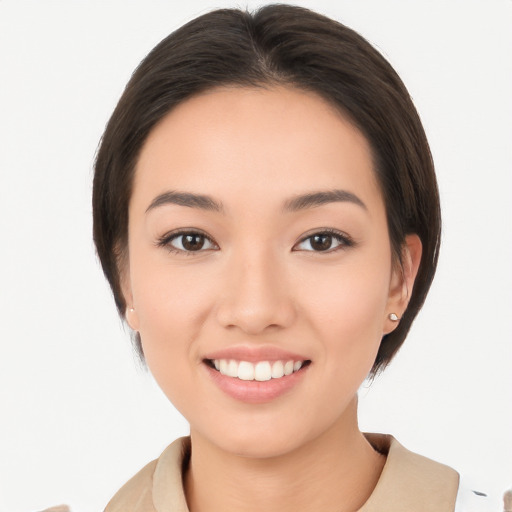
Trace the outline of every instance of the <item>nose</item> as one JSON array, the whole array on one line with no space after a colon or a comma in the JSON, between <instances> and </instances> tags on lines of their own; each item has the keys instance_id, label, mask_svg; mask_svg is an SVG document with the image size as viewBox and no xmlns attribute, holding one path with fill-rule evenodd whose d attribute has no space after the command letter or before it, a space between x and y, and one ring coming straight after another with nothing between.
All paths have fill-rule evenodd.
<instances>
[{"instance_id":1,"label":"nose","mask_svg":"<svg viewBox=\"0 0 512 512\"><path fill-rule=\"evenodd\" d=\"M257 335L272 329L280 329L288 327L293 323L296 314L290 284L283 266L267 251L256 251L253 249L235 256L227 263L226 277L223 281L225 285L219 296L217 311L218 322L225 328L238 328L246 334L251 335Z\"/></svg>"}]
</instances>

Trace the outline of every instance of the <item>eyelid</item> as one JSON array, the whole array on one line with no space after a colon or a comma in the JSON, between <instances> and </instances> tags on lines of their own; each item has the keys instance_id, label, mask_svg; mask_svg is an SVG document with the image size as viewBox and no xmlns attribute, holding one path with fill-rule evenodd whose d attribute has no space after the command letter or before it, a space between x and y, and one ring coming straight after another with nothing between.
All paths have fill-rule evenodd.
<instances>
[{"instance_id":1,"label":"eyelid","mask_svg":"<svg viewBox=\"0 0 512 512\"><path fill-rule=\"evenodd\" d=\"M321 253L332 253L337 251L341 249L346 249L357 245L353 238L346 233L332 228L320 228L312 231L303 235L299 241L293 246L292 250L299 251ZM316 235L330 235L339 242L338 246L332 249L328 249L324 251L319 251L299 249L294 248Z\"/></svg>"},{"instance_id":2,"label":"eyelid","mask_svg":"<svg viewBox=\"0 0 512 512\"><path fill-rule=\"evenodd\" d=\"M211 250L217 250L219 247L215 240L205 232L196 228L180 228L166 233L157 239L155 246L165 248L171 252L189 255L193 255ZM353 247L356 243L347 233L331 228L318 228L303 235L292 247L292 251L298 251L322 253L332 253L338 250ZM205 238L208 242L214 246L213 248L201 249L194 251L189 251L177 248L171 245L171 242L177 238L186 235L198 235ZM328 249L324 251L320 251L300 249L296 249L296 247L316 235L330 235L340 244L332 249Z\"/></svg>"},{"instance_id":3,"label":"eyelid","mask_svg":"<svg viewBox=\"0 0 512 512\"><path fill-rule=\"evenodd\" d=\"M170 252L188 255L193 255L215 249L219 249L218 245L211 236L199 229L195 228L180 228L166 233L162 236L158 238L155 244L158 247L162 247L166 249ZM202 249L195 251L190 251L179 249L171 245L171 242L175 239L184 235L198 235L203 237L211 243L215 248Z\"/></svg>"}]
</instances>

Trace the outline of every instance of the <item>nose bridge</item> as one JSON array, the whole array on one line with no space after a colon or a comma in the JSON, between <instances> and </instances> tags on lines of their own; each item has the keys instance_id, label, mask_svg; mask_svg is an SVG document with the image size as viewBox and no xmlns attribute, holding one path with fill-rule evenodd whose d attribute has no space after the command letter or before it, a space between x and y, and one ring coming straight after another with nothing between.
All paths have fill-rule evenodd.
<instances>
[{"instance_id":1,"label":"nose bridge","mask_svg":"<svg viewBox=\"0 0 512 512\"><path fill-rule=\"evenodd\" d=\"M219 308L219 321L225 326L237 326L245 332L251 334L258 334L270 326L279 327L287 327L294 317L293 306L282 263L273 250L267 245L259 247L249 244L234 251L227 263L225 288Z\"/></svg>"}]
</instances>

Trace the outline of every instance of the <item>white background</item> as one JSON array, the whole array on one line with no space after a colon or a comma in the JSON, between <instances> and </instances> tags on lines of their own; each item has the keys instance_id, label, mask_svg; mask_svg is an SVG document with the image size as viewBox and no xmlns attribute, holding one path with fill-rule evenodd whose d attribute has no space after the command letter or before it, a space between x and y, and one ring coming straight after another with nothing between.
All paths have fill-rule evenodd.
<instances>
[{"instance_id":1,"label":"white background","mask_svg":"<svg viewBox=\"0 0 512 512\"><path fill-rule=\"evenodd\" d=\"M34 511L66 501L77 512L101 510L114 491L177 436L188 433L186 422L176 413L147 374L137 368L94 253L91 237L91 183L93 158L102 130L134 67L159 40L189 19L214 7L234 6L234 2L190 1L97 1L0 0L0 512ZM425 125L437 166L444 216L444 238L438 274L428 300L404 347L388 371L370 387L361 389L361 426L363 430L391 432L408 448L449 464L465 474L481 489L499 495L512 481L512 0L453 1L318 0L294 2L330 15L361 32L387 56L409 88Z\"/></svg>"}]
</instances>

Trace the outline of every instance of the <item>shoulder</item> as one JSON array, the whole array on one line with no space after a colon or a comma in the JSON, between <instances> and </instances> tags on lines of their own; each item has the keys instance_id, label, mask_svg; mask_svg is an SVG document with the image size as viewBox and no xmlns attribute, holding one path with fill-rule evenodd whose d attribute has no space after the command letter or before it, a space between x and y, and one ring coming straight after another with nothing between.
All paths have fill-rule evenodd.
<instances>
[{"instance_id":1,"label":"shoulder","mask_svg":"<svg viewBox=\"0 0 512 512\"><path fill-rule=\"evenodd\" d=\"M455 504L459 481L459 476L457 472L449 467L408 450L391 436L376 434L365 434L369 442L377 451L386 455L387 459L379 480L371 496L360 512L373 512L383 510L392 510L396 512L409 512L413 510L420 510L424 512L453 512Z\"/></svg>"},{"instance_id":2,"label":"shoulder","mask_svg":"<svg viewBox=\"0 0 512 512\"><path fill-rule=\"evenodd\" d=\"M468 478L462 477L453 469L445 465L408 450L391 436L379 434L365 434L369 441L376 450L387 455L387 460L380 479L368 503L360 512L372 512L383 509L381 504L385 504L384 510L392 510L396 512L419 510L431 512L495 512L501 509L499 497L489 495L479 487L473 485Z\"/></svg>"},{"instance_id":3,"label":"shoulder","mask_svg":"<svg viewBox=\"0 0 512 512\"><path fill-rule=\"evenodd\" d=\"M179 438L165 449L159 458L149 463L133 477L118 491L105 508L105 512L155 512L159 510L172 510L177 512L188 511L182 485L182 469L187 462L190 454L190 438Z\"/></svg>"},{"instance_id":4,"label":"shoulder","mask_svg":"<svg viewBox=\"0 0 512 512\"><path fill-rule=\"evenodd\" d=\"M110 501L105 509L105 512L136 512L140 511L148 512L154 510L152 499L153 476L157 465L158 459L148 464L135 475L125 484L119 490Z\"/></svg>"}]
</instances>

